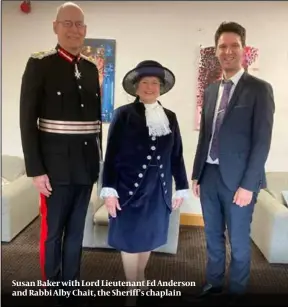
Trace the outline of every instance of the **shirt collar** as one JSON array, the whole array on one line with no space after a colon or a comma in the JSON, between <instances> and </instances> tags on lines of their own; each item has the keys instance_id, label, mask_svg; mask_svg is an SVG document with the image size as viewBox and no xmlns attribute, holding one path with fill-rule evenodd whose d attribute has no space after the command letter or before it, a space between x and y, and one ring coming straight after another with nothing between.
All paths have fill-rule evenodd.
<instances>
[{"instance_id":1,"label":"shirt collar","mask_svg":"<svg viewBox=\"0 0 288 307\"><path fill-rule=\"evenodd\" d=\"M234 83L232 84L236 86L242 76L244 72L244 68L241 68L236 74L229 79L230 80ZM222 80L222 84L224 80L224 79L223 77Z\"/></svg>"},{"instance_id":2,"label":"shirt collar","mask_svg":"<svg viewBox=\"0 0 288 307\"><path fill-rule=\"evenodd\" d=\"M144 103L145 108L152 109L160 105L158 103L156 100L155 102L151 103L148 104L147 102L146 104Z\"/></svg>"}]
</instances>

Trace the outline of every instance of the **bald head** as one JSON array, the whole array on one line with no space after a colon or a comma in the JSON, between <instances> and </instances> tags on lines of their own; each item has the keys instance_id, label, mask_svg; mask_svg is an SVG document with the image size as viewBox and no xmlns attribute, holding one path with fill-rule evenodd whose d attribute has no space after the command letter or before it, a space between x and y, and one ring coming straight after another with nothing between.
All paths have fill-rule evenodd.
<instances>
[{"instance_id":1,"label":"bald head","mask_svg":"<svg viewBox=\"0 0 288 307\"><path fill-rule=\"evenodd\" d=\"M76 4L72 2L65 2L65 3L58 7L57 9L56 20L61 20L61 18L64 13L64 16L66 12L77 11L82 15L84 21L84 13L82 9Z\"/></svg>"},{"instance_id":2,"label":"bald head","mask_svg":"<svg viewBox=\"0 0 288 307\"><path fill-rule=\"evenodd\" d=\"M69 52L73 54L78 54L82 48L85 36L86 36L86 26L84 22L84 12L79 6L72 2L66 2L57 9L56 19L53 23L53 27L54 31L58 38L58 42L61 46L61 47L65 49Z\"/></svg>"}]
</instances>

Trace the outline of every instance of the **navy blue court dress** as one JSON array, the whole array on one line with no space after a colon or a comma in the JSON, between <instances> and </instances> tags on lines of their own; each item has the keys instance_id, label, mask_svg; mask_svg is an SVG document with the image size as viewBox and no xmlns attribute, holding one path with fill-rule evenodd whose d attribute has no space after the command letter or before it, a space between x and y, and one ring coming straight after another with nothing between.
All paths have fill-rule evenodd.
<instances>
[{"instance_id":1,"label":"navy blue court dress","mask_svg":"<svg viewBox=\"0 0 288 307\"><path fill-rule=\"evenodd\" d=\"M152 108L165 116L169 124L162 136L152 136L147 126L146 115L146 106L137 99L132 103L122 106L115 110L113 119L110 125L103 174L103 186L101 196L115 195L119 196L119 203L122 210L117 212L117 218L109 217L109 225L108 244L118 250L130 253L135 253L151 251L166 243L168 231L170 214L172 210L172 183L174 178L177 192L179 196L189 188L182 151L182 142L179 127L175 113L162 107L159 101L148 107L154 112Z\"/></svg>"}]
</instances>

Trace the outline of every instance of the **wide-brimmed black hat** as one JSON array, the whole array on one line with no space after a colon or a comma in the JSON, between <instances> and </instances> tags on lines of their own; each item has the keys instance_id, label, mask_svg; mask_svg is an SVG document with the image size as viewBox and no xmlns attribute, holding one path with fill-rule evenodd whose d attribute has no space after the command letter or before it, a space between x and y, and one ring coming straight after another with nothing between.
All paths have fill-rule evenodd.
<instances>
[{"instance_id":1,"label":"wide-brimmed black hat","mask_svg":"<svg viewBox=\"0 0 288 307\"><path fill-rule=\"evenodd\" d=\"M175 75L168 68L164 67L159 63L155 61L151 60L147 60L139 63L135 68L131 70L124 76L123 80L122 85L125 91L129 94L136 97L137 96L136 92L137 88L136 89L136 84L141 78L146 77L158 77L162 82L160 90L160 95L164 94L171 90L175 84Z\"/></svg>"}]
</instances>

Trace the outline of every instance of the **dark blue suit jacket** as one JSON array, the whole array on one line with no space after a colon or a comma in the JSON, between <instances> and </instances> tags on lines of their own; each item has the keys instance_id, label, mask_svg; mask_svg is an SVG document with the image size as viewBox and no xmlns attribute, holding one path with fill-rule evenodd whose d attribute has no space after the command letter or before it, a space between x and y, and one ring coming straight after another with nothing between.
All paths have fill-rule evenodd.
<instances>
[{"instance_id":1,"label":"dark blue suit jacket","mask_svg":"<svg viewBox=\"0 0 288 307\"><path fill-rule=\"evenodd\" d=\"M141 184L144 180L150 163L157 164L163 177L159 176L162 181L162 190L158 192L163 194L167 206L171 209L172 187L172 181L174 176L176 190L188 189L189 187L183 156L182 143L180 131L175 113L169 110L164 108L166 114L170 123L171 134L153 139L149 135L145 115L145 106L136 99L135 102L122 106L116 109L111 123L109 129L108 140L105 157L103 175L103 187L108 187L113 188L118 192L119 198L119 202L122 207L132 202L134 205L143 193L149 193L150 186ZM152 179L151 185L156 184ZM135 187L136 182L139 186Z\"/></svg>"},{"instance_id":2,"label":"dark blue suit jacket","mask_svg":"<svg viewBox=\"0 0 288 307\"><path fill-rule=\"evenodd\" d=\"M235 191L240 187L257 193L262 188L266 188L265 165L270 148L275 107L272 86L267 82L250 75L244 72L236 87L231 99L219 132L219 166L222 177L226 185L231 191ZM198 180L201 185L201 178L207 157L209 148L209 144L212 134L213 119L220 82L209 85L204 94L204 100L198 144L193 169L192 180Z\"/></svg>"}]
</instances>

